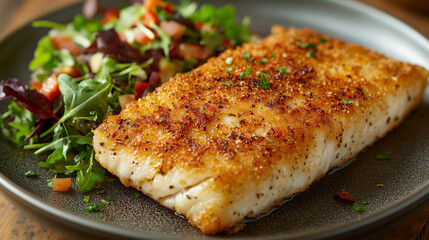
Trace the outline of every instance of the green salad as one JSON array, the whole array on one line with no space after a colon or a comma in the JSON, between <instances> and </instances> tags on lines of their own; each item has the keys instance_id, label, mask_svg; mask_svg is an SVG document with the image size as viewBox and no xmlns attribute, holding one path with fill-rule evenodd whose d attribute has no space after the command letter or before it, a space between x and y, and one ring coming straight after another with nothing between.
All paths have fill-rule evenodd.
<instances>
[{"instance_id":1,"label":"green salad","mask_svg":"<svg viewBox=\"0 0 429 240\"><path fill-rule=\"evenodd\" d=\"M7 111L1 115L0 126L4 136L19 146L35 150L35 154L48 153L47 159L39 164L53 173L53 178L49 181L55 191L68 191L73 176L80 191L88 191L102 183L111 181L106 172L94 158L92 143L92 131L108 116L119 113L126 104L147 94L178 72L185 72L203 63L210 57L250 40L249 20L245 17L241 24L236 24L234 7L229 5L219 8L209 5L199 7L196 3L184 1L178 6L159 0L148 0L132 4L121 9L103 7L96 1L85 1L82 15L78 15L67 25L45 21L35 21L32 26L50 28L50 32L39 41L29 68L33 72L29 87L16 78L10 78L0 82L0 99L12 99Z\"/></svg>"}]
</instances>

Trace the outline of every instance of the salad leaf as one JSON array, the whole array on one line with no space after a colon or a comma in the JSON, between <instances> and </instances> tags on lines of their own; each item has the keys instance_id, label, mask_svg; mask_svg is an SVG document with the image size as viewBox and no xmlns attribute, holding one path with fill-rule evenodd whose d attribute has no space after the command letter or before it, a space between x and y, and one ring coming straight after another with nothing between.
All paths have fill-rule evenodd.
<instances>
[{"instance_id":1,"label":"salad leaf","mask_svg":"<svg viewBox=\"0 0 429 240\"><path fill-rule=\"evenodd\" d=\"M35 117L31 112L26 109L19 106L16 102L12 102L8 107L9 111L0 116L0 126L4 136L14 143L18 146L23 146L25 142L25 138L30 135L33 129L35 122ZM12 121L8 120L13 117Z\"/></svg>"},{"instance_id":2,"label":"salad leaf","mask_svg":"<svg viewBox=\"0 0 429 240\"><path fill-rule=\"evenodd\" d=\"M131 27L136 19L140 19L142 15L142 5L130 5L130 6L123 8L120 12L120 16L117 23L115 27L116 32L121 32L130 27Z\"/></svg>"},{"instance_id":3,"label":"salad leaf","mask_svg":"<svg viewBox=\"0 0 429 240\"><path fill-rule=\"evenodd\" d=\"M85 49L85 53L89 53L102 52L119 62L124 63L134 62L141 63L145 61L139 50L135 49L125 42L121 41L116 31L112 29L105 31L99 31L96 36L94 41L89 47Z\"/></svg>"},{"instance_id":4,"label":"salad leaf","mask_svg":"<svg viewBox=\"0 0 429 240\"><path fill-rule=\"evenodd\" d=\"M68 120L80 117L95 116L99 124L102 121L108 107L107 97L110 91L112 85L110 80L105 79L98 81L93 79L89 79L82 81L78 84L73 78L65 74L61 74L58 78L59 87L62 94L65 107L64 114L54 126L41 135L43 137L53 131L56 126Z\"/></svg>"},{"instance_id":5,"label":"salad leaf","mask_svg":"<svg viewBox=\"0 0 429 240\"><path fill-rule=\"evenodd\" d=\"M20 104L31 112L39 118L42 119L52 119L50 118L58 119L55 115L51 108L51 103L48 98L41 94L35 90L31 90L28 86L23 85L22 82L15 78L10 78L7 80L2 80L0 83L0 99L4 99L10 97L14 97L16 102Z\"/></svg>"}]
</instances>

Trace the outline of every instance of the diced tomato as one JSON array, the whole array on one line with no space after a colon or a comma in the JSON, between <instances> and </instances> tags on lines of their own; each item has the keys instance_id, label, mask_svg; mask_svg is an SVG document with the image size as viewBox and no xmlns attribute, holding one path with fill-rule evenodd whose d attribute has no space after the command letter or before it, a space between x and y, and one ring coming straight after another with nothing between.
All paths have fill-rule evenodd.
<instances>
[{"instance_id":1,"label":"diced tomato","mask_svg":"<svg viewBox=\"0 0 429 240\"><path fill-rule=\"evenodd\" d=\"M152 10L156 8L156 7L161 5L162 3L162 1L160 0L144 0L144 6L146 9L150 9Z\"/></svg>"},{"instance_id":2,"label":"diced tomato","mask_svg":"<svg viewBox=\"0 0 429 240\"><path fill-rule=\"evenodd\" d=\"M136 92L136 99L141 98L144 92L148 86L149 83L147 82L138 82L134 85L134 89Z\"/></svg>"},{"instance_id":3,"label":"diced tomato","mask_svg":"<svg viewBox=\"0 0 429 240\"><path fill-rule=\"evenodd\" d=\"M68 75L73 78L76 78L81 76L82 75L79 70L75 67L71 66L63 66L57 71L61 74L62 73L64 73Z\"/></svg>"},{"instance_id":4,"label":"diced tomato","mask_svg":"<svg viewBox=\"0 0 429 240\"><path fill-rule=\"evenodd\" d=\"M176 40L181 38L185 32L185 26L175 21L161 21L160 24L160 28L169 36L173 39Z\"/></svg>"},{"instance_id":5,"label":"diced tomato","mask_svg":"<svg viewBox=\"0 0 429 240\"><path fill-rule=\"evenodd\" d=\"M58 35L57 36L51 37L52 44L54 45L55 49L60 50L64 49L69 51L71 55L75 56L79 54L80 52L80 50L78 46L74 43L70 37Z\"/></svg>"},{"instance_id":6,"label":"diced tomato","mask_svg":"<svg viewBox=\"0 0 429 240\"><path fill-rule=\"evenodd\" d=\"M31 80L30 83L33 89L34 89L38 91L40 91L40 90L42 87L42 82L41 82L37 80Z\"/></svg>"},{"instance_id":7,"label":"diced tomato","mask_svg":"<svg viewBox=\"0 0 429 240\"><path fill-rule=\"evenodd\" d=\"M179 48L179 55L183 58L194 58L200 60L204 60L208 58L214 54L214 52L211 48L204 46L197 45L185 43L180 43Z\"/></svg>"},{"instance_id":8,"label":"diced tomato","mask_svg":"<svg viewBox=\"0 0 429 240\"><path fill-rule=\"evenodd\" d=\"M164 11L168 14L172 14L174 12L175 6L171 3L166 3L165 8L164 6Z\"/></svg>"},{"instance_id":9,"label":"diced tomato","mask_svg":"<svg viewBox=\"0 0 429 240\"><path fill-rule=\"evenodd\" d=\"M53 178L52 181L52 187L54 191L63 192L67 192L71 186L71 178Z\"/></svg>"},{"instance_id":10,"label":"diced tomato","mask_svg":"<svg viewBox=\"0 0 429 240\"><path fill-rule=\"evenodd\" d=\"M204 24L204 22L202 21L197 21L195 25L196 28L199 32L201 30Z\"/></svg>"},{"instance_id":11,"label":"diced tomato","mask_svg":"<svg viewBox=\"0 0 429 240\"><path fill-rule=\"evenodd\" d=\"M103 26L104 25L110 22L115 19L119 19L119 10L117 9L109 9L105 11L104 17L102 21Z\"/></svg>"},{"instance_id":12,"label":"diced tomato","mask_svg":"<svg viewBox=\"0 0 429 240\"><path fill-rule=\"evenodd\" d=\"M53 74L42 82L42 86L39 91L40 93L44 95L51 101L55 99L56 97L60 95L60 93L57 76L54 74Z\"/></svg>"},{"instance_id":13,"label":"diced tomato","mask_svg":"<svg viewBox=\"0 0 429 240\"><path fill-rule=\"evenodd\" d=\"M144 45L149 43L151 40L146 34L141 31L137 31L139 32L136 32L135 36L134 36L136 41L139 43Z\"/></svg>"},{"instance_id":14,"label":"diced tomato","mask_svg":"<svg viewBox=\"0 0 429 240\"><path fill-rule=\"evenodd\" d=\"M152 9L146 9L146 11L144 15L143 16L143 23L144 25L149 26L152 22L156 24L160 23L159 22L159 19L155 13Z\"/></svg>"}]
</instances>

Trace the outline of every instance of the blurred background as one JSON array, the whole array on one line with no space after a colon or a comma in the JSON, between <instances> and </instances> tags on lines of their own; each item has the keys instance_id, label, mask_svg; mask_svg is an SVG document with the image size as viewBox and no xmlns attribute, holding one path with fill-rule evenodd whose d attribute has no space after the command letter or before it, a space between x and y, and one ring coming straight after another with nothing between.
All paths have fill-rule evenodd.
<instances>
[{"instance_id":1,"label":"blurred background","mask_svg":"<svg viewBox=\"0 0 429 240\"><path fill-rule=\"evenodd\" d=\"M35 19L55 10L83 0L0 0L0 39L2 39L16 29ZM14 207L0 195L0 239L31 239L36 240L43 239L68 240L68 238L29 218ZM429 0L360 0L363 2L390 14L401 20L417 30L429 39ZM417 215L384 236L377 240L401 239L406 240L429 240L429 205Z\"/></svg>"}]
</instances>

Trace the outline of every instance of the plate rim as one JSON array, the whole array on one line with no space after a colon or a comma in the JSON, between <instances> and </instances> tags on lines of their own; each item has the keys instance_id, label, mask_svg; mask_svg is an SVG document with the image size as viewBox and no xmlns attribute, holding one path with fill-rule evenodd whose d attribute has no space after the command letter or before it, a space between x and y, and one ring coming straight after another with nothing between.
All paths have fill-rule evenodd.
<instances>
[{"instance_id":1,"label":"plate rim","mask_svg":"<svg viewBox=\"0 0 429 240\"><path fill-rule=\"evenodd\" d=\"M20 207L31 208L40 214L50 218L56 217L65 221L63 225L69 222L75 225L74 228L80 227L86 232L96 231L110 237L123 237L135 239L147 238L154 239L180 239L176 236L169 235L161 236L157 236L140 231L136 231L96 221L70 213L61 208L49 204L27 191L0 172L0 193L14 205L21 204L25 204ZM396 220L392 228L404 221L409 217L424 208L429 200L429 183L418 191L406 197L375 214L364 217L362 221L355 220L348 222L320 228L310 232L301 232L271 237L274 239L324 239L338 237L356 236L356 231L372 225L370 230L375 228L381 224L382 220ZM344 1L340 0L318 0L322 2L328 2L374 17L379 21L399 31L407 34L408 38L418 43L420 48L425 49L425 55L429 56L429 39L406 23L391 15L365 3L353 0ZM22 31L30 26L31 22L23 25L9 33L0 40L0 47ZM53 15L68 8L75 7L83 3L74 3L38 17L37 19L48 18ZM249 239L265 239L258 237L249 237ZM396 219L402 216L408 216L404 219ZM412 206L414 211L407 211ZM65 229L60 229L62 233Z\"/></svg>"}]
</instances>

